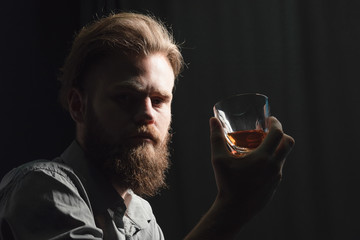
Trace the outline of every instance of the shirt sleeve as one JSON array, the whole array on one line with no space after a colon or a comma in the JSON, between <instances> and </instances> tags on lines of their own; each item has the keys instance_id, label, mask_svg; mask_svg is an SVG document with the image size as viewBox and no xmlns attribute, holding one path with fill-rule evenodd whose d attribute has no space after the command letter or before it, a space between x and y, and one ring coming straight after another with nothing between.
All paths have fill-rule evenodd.
<instances>
[{"instance_id":1,"label":"shirt sleeve","mask_svg":"<svg viewBox=\"0 0 360 240\"><path fill-rule=\"evenodd\" d=\"M57 239L87 239L89 240L102 239L103 235L102 230L96 227L93 215L89 204L79 192L76 186L69 179L67 175L56 171L50 171L39 170L29 172L13 185L6 195L2 197L2 212L0 218L0 239L24 239L28 240Z\"/></svg>"}]
</instances>

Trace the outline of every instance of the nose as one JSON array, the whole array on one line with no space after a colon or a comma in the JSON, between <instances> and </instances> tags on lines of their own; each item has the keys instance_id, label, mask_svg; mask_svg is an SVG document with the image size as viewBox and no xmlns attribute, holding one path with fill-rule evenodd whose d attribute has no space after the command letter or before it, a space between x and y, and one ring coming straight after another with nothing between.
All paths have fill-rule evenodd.
<instances>
[{"instance_id":1,"label":"nose","mask_svg":"<svg viewBox=\"0 0 360 240\"><path fill-rule=\"evenodd\" d=\"M148 97L147 97L138 103L140 104L138 105L136 111L135 109L134 120L135 122L141 124L151 124L155 122L154 115L154 110L153 108L151 99Z\"/></svg>"}]
</instances>

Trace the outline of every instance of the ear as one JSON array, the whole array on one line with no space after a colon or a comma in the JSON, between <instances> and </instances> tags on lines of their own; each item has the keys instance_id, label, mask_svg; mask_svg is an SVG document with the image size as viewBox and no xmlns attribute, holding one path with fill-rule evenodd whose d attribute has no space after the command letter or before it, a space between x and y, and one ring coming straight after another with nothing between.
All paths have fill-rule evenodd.
<instances>
[{"instance_id":1,"label":"ear","mask_svg":"<svg viewBox=\"0 0 360 240\"><path fill-rule=\"evenodd\" d=\"M69 112L73 120L77 123L83 123L85 118L85 98L83 95L78 89L72 88L68 96L68 100Z\"/></svg>"}]
</instances>

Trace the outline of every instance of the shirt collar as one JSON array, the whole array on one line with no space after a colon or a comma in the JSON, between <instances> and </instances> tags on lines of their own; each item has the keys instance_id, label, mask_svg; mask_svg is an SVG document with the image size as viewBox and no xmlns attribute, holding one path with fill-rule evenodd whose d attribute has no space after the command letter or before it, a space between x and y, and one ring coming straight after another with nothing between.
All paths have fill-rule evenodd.
<instances>
[{"instance_id":1,"label":"shirt collar","mask_svg":"<svg viewBox=\"0 0 360 240\"><path fill-rule=\"evenodd\" d=\"M127 202L127 209L125 214L131 221L137 225L139 229L143 229L147 227L149 224L152 218L151 214L153 213L149 211L149 206L146 206L148 203L138 196L131 191L133 190L128 190L127 194L125 196L125 202Z\"/></svg>"},{"instance_id":2,"label":"shirt collar","mask_svg":"<svg viewBox=\"0 0 360 240\"><path fill-rule=\"evenodd\" d=\"M127 208L125 205L124 200L116 191L112 186L112 184L105 178L103 174L96 169L86 158L83 150L77 141L74 140L61 156L62 160L69 166L71 167L81 180L88 194L95 215L98 213L103 213L109 209L115 207L120 207L126 210L125 214L137 228L142 229L147 228L151 219L151 215L144 204L145 201L130 190L129 189L125 197Z\"/></svg>"}]
</instances>

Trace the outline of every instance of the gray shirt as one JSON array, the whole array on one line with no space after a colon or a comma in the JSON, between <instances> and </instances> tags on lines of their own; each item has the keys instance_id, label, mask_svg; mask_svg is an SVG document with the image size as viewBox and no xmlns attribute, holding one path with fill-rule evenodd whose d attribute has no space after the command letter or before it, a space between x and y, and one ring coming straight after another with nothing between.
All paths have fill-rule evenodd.
<instances>
[{"instance_id":1,"label":"gray shirt","mask_svg":"<svg viewBox=\"0 0 360 240\"><path fill-rule=\"evenodd\" d=\"M129 190L124 199L120 197L110 183L87 161L81 148L75 140L61 156L52 161L40 160L28 163L12 170L5 176L0 184L0 239L24 239L28 240L57 239L109 239L113 240L124 239L134 240L159 239L164 239L163 234L156 221L149 203Z\"/></svg>"}]
</instances>

